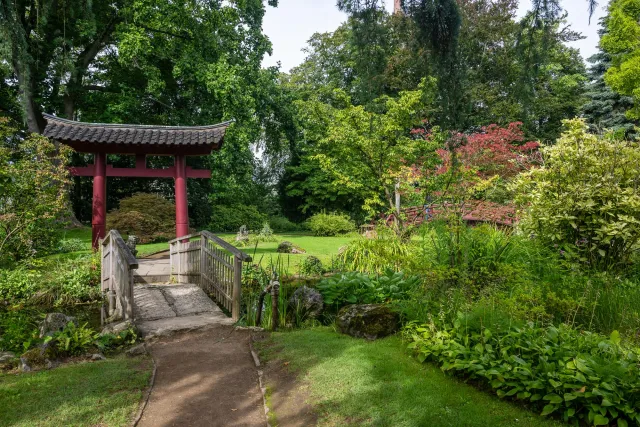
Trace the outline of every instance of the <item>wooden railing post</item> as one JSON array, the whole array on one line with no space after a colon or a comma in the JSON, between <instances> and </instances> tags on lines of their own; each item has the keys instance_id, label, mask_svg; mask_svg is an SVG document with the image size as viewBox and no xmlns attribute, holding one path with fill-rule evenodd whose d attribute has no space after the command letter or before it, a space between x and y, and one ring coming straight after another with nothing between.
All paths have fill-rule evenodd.
<instances>
[{"instance_id":1,"label":"wooden railing post","mask_svg":"<svg viewBox=\"0 0 640 427\"><path fill-rule=\"evenodd\" d=\"M200 248L200 264L199 268L200 278L200 286L203 287L204 285L204 277L206 277L205 266L206 259L205 257L206 237L205 235L201 235Z\"/></svg>"},{"instance_id":2,"label":"wooden railing post","mask_svg":"<svg viewBox=\"0 0 640 427\"><path fill-rule=\"evenodd\" d=\"M240 317L241 297L241 292L242 272L243 262L241 258L235 255L234 260L234 271L233 290L232 313L232 318L234 322L238 321Z\"/></svg>"}]
</instances>

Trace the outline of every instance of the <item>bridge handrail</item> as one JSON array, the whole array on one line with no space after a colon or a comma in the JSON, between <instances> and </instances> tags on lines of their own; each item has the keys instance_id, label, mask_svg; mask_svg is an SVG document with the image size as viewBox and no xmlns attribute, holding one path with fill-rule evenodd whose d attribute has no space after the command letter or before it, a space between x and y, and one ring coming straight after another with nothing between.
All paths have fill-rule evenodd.
<instances>
[{"instance_id":1,"label":"bridge handrail","mask_svg":"<svg viewBox=\"0 0 640 427\"><path fill-rule=\"evenodd\" d=\"M230 311L234 321L239 320L240 314L241 288L243 263L253 260L250 256L209 231L204 230L200 232L176 238L169 241L170 253L170 264L172 276L176 277L178 283L195 283L213 296L220 305Z\"/></svg>"},{"instance_id":2,"label":"bridge handrail","mask_svg":"<svg viewBox=\"0 0 640 427\"><path fill-rule=\"evenodd\" d=\"M183 241L191 239L196 237L205 236L210 239L214 241L220 246L224 249L240 259L244 262L252 262L252 257L234 246L230 244L221 238L206 230L202 230L202 231L177 238L173 239L168 242L170 246L175 243L179 241Z\"/></svg>"},{"instance_id":3,"label":"bridge handrail","mask_svg":"<svg viewBox=\"0 0 640 427\"><path fill-rule=\"evenodd\" d=\"M120 319L129 320L134 320L133 303L133 293L134 271L139 265L138 261L132 253L130 249L125 243L120 234L117 230L111 230L100 243L101 253L101 288L102 292L107 294L108 308L108 318L112 320Z\"/></svg>"}]
</instances>

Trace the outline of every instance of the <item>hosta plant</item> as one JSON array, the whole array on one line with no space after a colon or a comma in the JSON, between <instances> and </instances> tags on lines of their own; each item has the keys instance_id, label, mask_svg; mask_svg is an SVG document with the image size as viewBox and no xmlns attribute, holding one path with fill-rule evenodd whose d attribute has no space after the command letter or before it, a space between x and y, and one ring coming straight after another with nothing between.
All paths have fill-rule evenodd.
<instances>
[{"instance_id":1,"label":"hosta plant","mask_svg":"<svg viewBox=\"0 0 640 427\"><path fill-rule=\"evenodd\" d=\"M438 364L443 371L471 379L493 389L499 397L520 400L538 408L542 415L556 416L573 425L615 425L622 427L640 424L640 361L638 350L630 350L621 345L620 336L616 330L608 337L586 332L580 332L567 326L541 328L530 324L520 328L512 328L498 333L486 328L469 328L461 315L452 327L440 327L433 323L421 325L411 323L405 328L404 335L420 361L432 361Z\"/></svg>"}]
</instances>

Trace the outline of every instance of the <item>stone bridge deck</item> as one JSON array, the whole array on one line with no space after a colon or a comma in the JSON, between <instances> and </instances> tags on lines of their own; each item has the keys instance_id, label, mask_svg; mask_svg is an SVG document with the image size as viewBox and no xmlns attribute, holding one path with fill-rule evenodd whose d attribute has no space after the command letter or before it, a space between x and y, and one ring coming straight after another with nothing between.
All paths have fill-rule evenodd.
<instances>
[{"instance_id":1,"label":"stone bridge deck","mask_svg":"<svg viewBox=\"0 0 640 427\"><path fill-rule=\"evenodd\" d=\"M135 322L142 336L146 338L168 335L174 332L202 329L212 325L233 325L232 319L226 316L222 311L197 285L187 284L176 285L172 284L135 284L134 289L134 308Z\"/></svg>"}]
</instances>

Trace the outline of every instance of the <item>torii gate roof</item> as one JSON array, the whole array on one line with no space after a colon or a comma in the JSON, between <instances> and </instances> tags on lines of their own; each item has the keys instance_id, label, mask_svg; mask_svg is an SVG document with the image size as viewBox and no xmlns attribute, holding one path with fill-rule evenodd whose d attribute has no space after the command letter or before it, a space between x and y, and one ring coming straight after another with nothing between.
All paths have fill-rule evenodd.
<instances>
[{"instance_id":1,"label":"torii gate roof","mask_svg":"<svg viewBox=\"0 0 640 427\"><path fill-rule=\"evenodd\" d=\"M205 155L219 149L223 142L226 130L233 121L229 121L209 126L166 126L144 125L89 123L81 122L64 119L48 114L43 114L47 124L42 134L70 146L78 152L101 152L113 154L131 154L170 155L174 154L195 155Z\"/></svg>"}]
</instances>

